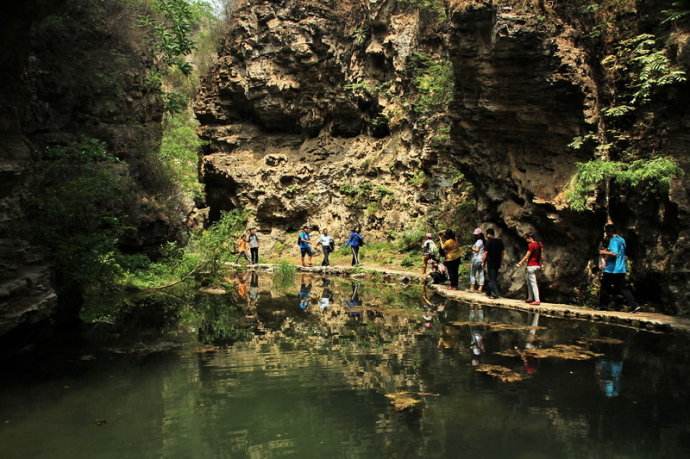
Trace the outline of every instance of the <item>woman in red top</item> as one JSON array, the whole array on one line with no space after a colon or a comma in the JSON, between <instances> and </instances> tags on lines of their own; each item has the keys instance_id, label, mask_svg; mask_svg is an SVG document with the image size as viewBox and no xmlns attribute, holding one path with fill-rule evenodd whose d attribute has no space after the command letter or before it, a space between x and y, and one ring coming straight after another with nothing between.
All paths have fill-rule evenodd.
<instances>
[{"instance_id":1,"label":"woman in red top","mask_svg":"<svg viewBox=\"0 0 690 459\"><path fill-rule=\"evenodd\" d=\"M536 240L533 233L529 233L525 236L528 243L527 254L518 262L516 266L519 267L526 263L527 264L526 279L528 294L527 303L534 305L539 305L540 303L539 290L537 280L537 273L542 267L542 251L543 247L541 243Z\"/></svg>"}]
</instances>

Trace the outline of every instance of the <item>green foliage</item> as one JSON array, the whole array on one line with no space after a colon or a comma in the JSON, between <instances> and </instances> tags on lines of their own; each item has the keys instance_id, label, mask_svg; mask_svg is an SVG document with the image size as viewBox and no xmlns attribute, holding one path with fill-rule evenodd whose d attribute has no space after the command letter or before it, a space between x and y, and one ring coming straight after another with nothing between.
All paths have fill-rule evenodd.
<instances>
[{"instance_id":1,"label":"green foliage","mask_svg":"<svg viewBox=\"0 0 690 459\"><path fill-rule=\"evenodd\" d=\"M403 232L398 239L397 244L400 250L406 251L419 250L426 233L425 229L421 225L416 225L416 226Z\"/></svg>"},{"instance_id":2,"label":"green foliage","mask_svg":"<svg viewBox=\"0 0 690 459\"><path fill-rule=\"evenodd\" d=\"M424 53L413 53L410 57L409 65L412 72L414 84L418 94L414 106L415 112L423 116L430 115L436 112L441 112L446 111L453 98L454 88L454 77L452 64L448 60L436 59Z\"/></svg>"},{"instance_id":3,"label":"green foliage","mask_svg":"<svg viewBox=\"0 0 690 459\"><path fill-rule=\"evenodd\" d=\"M101 141L91 138L83 138L72 143L48 148L43 155L45 159L37 162L31 178L30 188L35 191L28 195L24 203L30 227L20 229L35 242L47 248L51 254L62 288L87 292L93 290L108 291L114 278L120 274L119 260L120 256L119 247L122 237L136 225L137 215L135 185L125 165L108 153Z\"/></svg>"},{"instance_id":4,"label":"green foliage","mask_svg":"<svg viewBox=\"0 0 690 459\"><path fill-rule=\"evenodd\" d=\"M103 161L118 161L118 159L107 151L107 147L104 141L90 137L82 136L78 141L70 143L66 145L55 145L47 147L42 155L42 159L49 160L65 160L80 163Z\"/></svg>"},{"instance_id":5,"label":"green foliage","mask_svg":"<svg viewBox=\"0 0 690 459\"><path fill-rule=\"evenodd\" d=\"M355 185L346 184L340 185L339 192L350 199L350 205L361 205L363 208L365 203L380 203L385 197L393 195L393 191L382 185L374 185L367 180Z\"/></svg>"},{"instance_id":6,"label":"green foliage","mask_svg":"<svg viewBox=\"0 0 690 459\"><path fill-rule=\"evenodd\" d=\"M587 207L587 197L608 180L612 180L619 184L634 187L644 184L655 190L666 191L672 179L681 175L682 171L673 158L659 157L649 160L638 160L628 163L603 160L595 160L584 163L578 163L578 171L567 193L567 198L571 207L577 211L584 211Z\"/></svg>"},{"instance_id":7,"label":"green foliage","mask_svg":"<svg viewBox=\"0 0 690 459\"><path fill-rule=\"evenodd\" d=\"M676 0L671 3L671 7L668 9L662 10L661 13L664 18L661 22L661 24L672 23L676 23L690 16L690 0Z\"/></svg>"},{"instance_id":8,"label":"green foliage","mask_svg":"<svg viewBox=\"0 0 690 459\"><path fill-rule=\"evenodd\" d=\"M602 65L615 76L626 80L627 93L622 96L630 102L625 105L632 106L649 103L658 89L686 81L686 73L678 67L673 65L664 50L657 48L655 36L648 34L641 34L634 37L620 42L616 47L615 53L606 57L602 60Z\"/></svg>"},{"instance_id":9,"label":"green foliage","mask_svg":"<svg viewBox=\"0 0 690 459\"><path fill-rule=\"evenodd\" d=\"M273 281L275 285L279 288L283 288L287 287L292 286L294 282L295 276L297 270L296 267L289 262L285 261L280 261L275 267L273 273Z\"/></svg>"},{"instance_id":10,"label":"green foliage","mask_svg":"<svg viewBox=\"0 0 690 459\"><path fill-rule=\"evenodd\" d=\"M409 181L410 184L416 187L421 187L427 184L428 180L428 178L426 174L423 170L419 170L415 172L415 173Z\"/></svg>"},{"instance_id":11,"label":"green foliage","mask_svg":"<svg viewBox=\"0 0 690 459\"><path fill-rule=\"evenodd\" d=\"M446 9L444 0L398 0L398 3L405 7L410 8L414 8L418 9L422 11L428 12L436 16L439 20L444 21L447 19Z\"/></svg>"},{"instance_id":12,"label":"green foliage","mask_svg":"<svg viewBox=\"0 0 690 459\"><path fill-rule=\"evenodd\" d=\"M399 264L403 267L411 267L418 263L419 261L419 257L418 255L408 254Z\"/></svg>"},{"instance_id":13,"label":"green foliage","mask_svg":"<svg viewBox=\"0 0 690 459\"><path fill-rule=\"evenodd\" d=\"M203 189L198 179L197 170L198 155L203 143L196 134L197 122L186 112L165 116L164 129L160 152L160 157L169 169L173 180L184 194L193 198L201 198L203 194Z\"/></svg>"}]
</instances>

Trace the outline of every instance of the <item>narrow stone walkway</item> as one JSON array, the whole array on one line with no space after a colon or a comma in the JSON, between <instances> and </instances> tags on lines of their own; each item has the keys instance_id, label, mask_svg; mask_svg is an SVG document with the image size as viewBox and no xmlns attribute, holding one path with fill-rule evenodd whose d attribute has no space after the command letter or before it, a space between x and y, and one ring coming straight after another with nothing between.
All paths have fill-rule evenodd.
<instances>
[{"instance_id":1,"label":"narrow stone walkway","mask_svg":"<svg viewBox=\"0 0 690 459\"><path fill-rule=\"evenodd\" d=\"M430 289L439 295L447 299L527 312L538 312L547 316L571 319L585 320L601 323L607 323L660 332L676 331L690 333L690 319L676 317L658 313L641 312L633 313L614 311L602 311L582 306L542 302L538 307L519 300L506 298L492 299L483 294L457 290L450 290L446 285L431 285ZM423 276L418 273L379 267L361 267L337 266L323 267L319 266L309 267L296 266L298 271L319 274L362 276L370 274L380 275L386 280L393 280L405 283L416 281L422 281ZM254 268L265 271L271 271L275 265L267 264L260 264ZM229 266L239 267L240 265L230 264Z\"/></svg>"}]
</instances>

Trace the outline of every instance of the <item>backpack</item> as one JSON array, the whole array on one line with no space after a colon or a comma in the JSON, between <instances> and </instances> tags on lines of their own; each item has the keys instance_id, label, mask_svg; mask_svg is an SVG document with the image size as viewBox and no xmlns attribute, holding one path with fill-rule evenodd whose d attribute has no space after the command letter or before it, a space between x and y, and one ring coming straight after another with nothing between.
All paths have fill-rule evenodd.
<instances>
[{"instance_id":1,"label":"backpack","mask_svg":"<svg viewBox=\"0 0 690 459\"><path fill-rule=\"evenodd\" d=\"M333 239L331 239L329 246L329 251L333 252L335 249L335 243Z\"/></svg>"}]
</instances>

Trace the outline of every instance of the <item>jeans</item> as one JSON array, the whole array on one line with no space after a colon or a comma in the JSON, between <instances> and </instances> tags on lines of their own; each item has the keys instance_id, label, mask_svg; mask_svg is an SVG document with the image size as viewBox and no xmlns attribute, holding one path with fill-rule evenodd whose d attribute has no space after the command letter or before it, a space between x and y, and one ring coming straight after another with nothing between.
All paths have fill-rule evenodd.
<instances>
[{"instance_id":1,"label":"jeans","mask_svg":"<svg viewBox=\"0 0 690 459\"><path fill-rule=\"evenodd\" d=\"M329 266L329 260L330 248L327 246L322 246L323 258L323 260L321 264L323 266Z\"/></svg>"},{"instance_id":2,"label":"jeans","mask_svg":"<svg viewBox=\"0 0 690 459\"><path fill-rule=\"evenodd\" d=\"M358 265L359 263L359 246L355 247L351 247L352 255L352 266Z\"/></svg>"},{"instance_id":3,"label":"jeans","mask_svg":"<svg viewBox=\"0 0 690 459\"><path fill-rule=\"evenodd\" d=\"M500 267L496 266L492 266L488 265L487 268L488 281L487 282L487 294L491 296L501 296L498 288L498 273Z\"/></svg>"},{"instance_id":4,"label":"jeans","mask_svg":"<svg viewBox=\"0 0 690 459\"><path fill-rule=\"evenodd\" d=\"M604 309L608 308L612 295L615 299L618 295L622 295L626 305L634 308L638 306L638 304L626 284L626 273L608 273L604 272L602 275L599 304L599 309Z\"/></svg>"},{"instance_id":5,"label":"jeans","mask_svg":"<svg viewBox=\"0 0 690 459\"><path fill-rule=\"evenodd\" d=\"M542 268L539 266L527 266L526 273L526 280L528 292L528 301L540 302L539 291L537 280L537 272Z\"/></svg>"},{"instance_id":6,"label":"jeans","mask_svg":"<svg viewBox=\"0 0 690 459\"><path fill-rule=\"evenodd\" d=\"M259 248L257 247L252 247L251 249L250 247L251 257L251 263L254 264L258 264L259 262Z\"/></svg>"},{"instance_id":7,"label":"jeans","mask_svg":"<svg viewBox=\"0 0 690 459\"><path fill-rule=\"evenodd\" d=\"M459 277L458 271L461 260L459 259L448 261L449 260L444 261L444 265L445 265L448 272L448 276L450 280L450 286L456 288L458 287Z\"/></svg>"},{"instance_id":8,"label":"jeans","mask_svg":"<svg viewBox=\"0 0 690 459\"><path fill-rule=\"evenodd\" d=\"M476 284L480 287L484 287L483 286L485 282L483 264L481 261L477 261L473 260L470 267L470 287Z\"/></svg>"}]
</instances>

